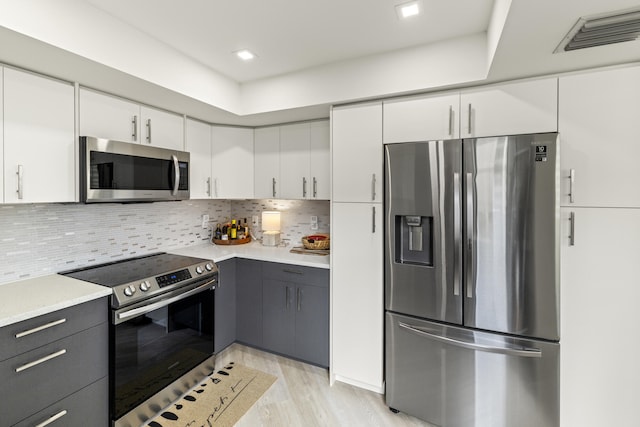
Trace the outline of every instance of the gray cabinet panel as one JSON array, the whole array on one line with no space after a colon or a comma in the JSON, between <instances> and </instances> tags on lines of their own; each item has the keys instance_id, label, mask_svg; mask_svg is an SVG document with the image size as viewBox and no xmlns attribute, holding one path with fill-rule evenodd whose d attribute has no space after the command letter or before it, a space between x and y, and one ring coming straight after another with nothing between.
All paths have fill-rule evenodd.
<instances>
[{"instance_id":1,"label":"gray cabinet panel","mask_svg":"<svg viewBox=\"0 0 640 427\"><path fill-rule=\"evenodd\" d=\"M329 294L328 289L316 286L297 285L296 289L295 326L295 356L301 359L323 366L329 366Z\"/></svg>"},{"instance_id":2,"label":"gray cabinet panel","mask_svg":"<svg viewBox=\"0 0 640 427\"><path fill-rule=\"evenodd\" d=\"M236 273L236 259L231 259L217 263L219 271L219 279L215 294L215 315L214 352L218 353L236 340Z\"/></svg>"},{"instance_id":3,"label":"gray cabinet panel","mask_svg":"<svg viewBox=\"0 0 640 427\"><path fill-rule=\"evenodd\" d=\"M295 307L295 285L291 283L273 279L265 278L263 281L263 348L276 352L289 355L294 353L294 347L292 337L294 336L295 318L294 305Z\"/></svg>"},{"instance_id":4,"label":"gray cabinet panel","mask_svg":"<svg viewBox=\"0 0 640 427\"><path fill-rule=\"evenodd\" d=\"M263 262L244 259L237 259L236 270L236 301L237 307L236 316L236 337L237 341L254 346L258 347L262 346L262 270Z\"/></svg>"},{"instance_id":5,"label":"gray cabinet panel","mask_svg":"<svg viewBox=\"0 0 640 427\"><path fill-rule=\"evenodd\" d=\"M106 376L104 378L80 390L64 399L17 423L15 427L32 427L45 422L58 415L63 414L54 422L48 425L54 426L77 427L106 427L109 425L108 402L108 381Z\"/></svg>"},{"instance_id":6,"label":"gray cabinet panel","mask_svg":"<svg viewBox=\"0 0 640 427\"><path fill-rule=\"evenodd\" d=\"M280 263L265 262L263 269L263 277L268 278L297 283L327 287L329 283L329 270L327 269L307 267Z\"/></svg>"},{"instance_id":7,"label":"gray cabinet panel","mask_svg":"<svg viewBox=\"0 0 640 427\"><path fill-rule=\"evenodd\" d=\"M12 357L70 335L104 322L108 321L108 298L105 297L23 321L0 328L0 361ZM19 339L15 335L27 333Z\"/></svg>"},{"instance_id":8,"label":"gray cabinet panel","mask_svg":"<svg viewBox=\"0 0 640 427\"><path fill-rule=\"evenodd\" d=\"M86 330L6 360L0 363L0 377L3 383L0 393L0 401L4 408L2 416L4 422L11 425L69 395L87 385L107 376L108 370L108 323L103 323Z\"/></svg>"}]
</instances>

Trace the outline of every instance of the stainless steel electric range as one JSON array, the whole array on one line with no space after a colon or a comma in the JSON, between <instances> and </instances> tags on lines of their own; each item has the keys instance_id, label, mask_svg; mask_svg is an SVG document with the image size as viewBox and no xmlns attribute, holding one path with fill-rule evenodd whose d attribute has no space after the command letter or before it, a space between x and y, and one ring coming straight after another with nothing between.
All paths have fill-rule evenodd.
<instances>
[{"instance_id":1,"label":"stainless steel electric range","mask_svg":"<svg viewBox=\"0 0 640 427\"><path fill-rule=\"evenodd\" d=\"M113 425L119 427L138 427L214 370L214 292L218 278L218 268L212 260L159 253L65 272L60 274L112 288L110 334L110 414Z\"/></svg>"}]
</instances>

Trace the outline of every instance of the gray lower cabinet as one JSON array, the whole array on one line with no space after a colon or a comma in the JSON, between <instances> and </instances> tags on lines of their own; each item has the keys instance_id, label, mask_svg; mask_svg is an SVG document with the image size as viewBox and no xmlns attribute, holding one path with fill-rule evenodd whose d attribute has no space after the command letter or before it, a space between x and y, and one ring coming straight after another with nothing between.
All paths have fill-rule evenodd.
<instances>
[{"instance_id":1,"label":"gray lower cabinet","mask_svg":"<svg viewBox=\"0 0 640 427\"><path fill-rule=\"evenodd\" d=\"M0 376L2 383L0 390L0 412L2 416L2 425L63 425L69 427L86 426L89 419L92 426L108 426L108 420L108 313L107 298L96 300L0 328ZM85 418L87 408L91 408L91 418Z\"/></svg>"},{"instance_id":2,"label":"gray lower cabinet","mask_svg":"<svg viewBox=\"0 0 640 427\"><path fill-rule=\"evenodd\" d=\"M214 352L217 353L236 341L236 313L237 309L236 300L236 267L237 261L235 258L223 261L217 263L219 271L219 279L215 294L215 315Z\"/></svg>"},{"instance_id":3,"label":"gray lower cabinet","mask_svg":"<svg viewBox=\"0 0 640 427\"><path fill-rule=\"evenodd\" d=\"M329 270L276 263L265 263L263 267L263 286L262 290L263 310L263 348L325 367L329 365Z\"/></svg>"},{"instance_id":4,"label":"gray lower cabinet","mask_svg":"<svg viewBox=\"0 0 640 427\"><path fill-rule=\"evenodd\" d=\"M236 341L256 347L262 347L263 340L262 333L262 320L263 316L262 311L263 306L262 295L262 269L264 262L239 258L236 265Z\"/></svg>"}]
</instances>

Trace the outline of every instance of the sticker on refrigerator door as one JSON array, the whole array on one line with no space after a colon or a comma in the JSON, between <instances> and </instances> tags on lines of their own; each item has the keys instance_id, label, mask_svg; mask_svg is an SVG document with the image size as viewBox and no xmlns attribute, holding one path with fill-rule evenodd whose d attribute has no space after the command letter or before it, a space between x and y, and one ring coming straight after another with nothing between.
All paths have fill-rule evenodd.
<instances>
[{"instance_id":1,"label":"sticker on refrigerator door","mask_svg":"<svg viewBox=\"0 0 640 427\"><path fill-rule=\"evenodd\" d=\"M535 154L535 161L538 162L546 162L547 160L547 146L545 145L539 145L535 146L536 151Z\"/></svg>"}]
</instances>

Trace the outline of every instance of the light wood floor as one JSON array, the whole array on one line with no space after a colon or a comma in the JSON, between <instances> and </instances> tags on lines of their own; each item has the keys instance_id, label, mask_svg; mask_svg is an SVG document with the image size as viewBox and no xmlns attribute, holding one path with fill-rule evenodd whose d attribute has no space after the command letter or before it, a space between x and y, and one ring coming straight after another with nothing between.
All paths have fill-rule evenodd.
<instances>
[{"instance_id":1,"label":"light wood floor","mask_svg":"<svg viewBox=\"0 0 640 427\"><path fill-rule=\"evenodd\" d=\"M402 413L393 414L384 403L384 396L339 382L329 387L328 370L237 344L234 344L216 356L216 367L220 367L231 361L275 375L278 379L251 409L241 419L235 427L252 427L265 426L282 427L343 426L354 427L417 426L430 427L428 423Z\"/></svg>"}]
</instances>

